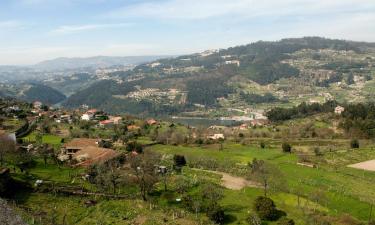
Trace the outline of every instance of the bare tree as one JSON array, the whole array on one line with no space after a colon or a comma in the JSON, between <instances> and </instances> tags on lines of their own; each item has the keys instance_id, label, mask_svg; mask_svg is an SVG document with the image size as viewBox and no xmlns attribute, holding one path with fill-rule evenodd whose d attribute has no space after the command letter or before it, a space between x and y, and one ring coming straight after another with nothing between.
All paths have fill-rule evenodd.
<instances>
[{"instance_id":1,"label":"bare tree","mask_svg":"<svg viewBox=\"0 0 375 225\"><path fill-rule=\"evenodd\" d=\"M39 156L40 154L43 158L45 167L46 167L48 158L52 157L54 154L54 150L51 146L47 144L44 144L40 147L39 152Z\"/></svg>"},{"instance_id":2,"label":"bare tree","mask_svg":"<svg viewBox=\"0 0 375 225\"><path fill-rule=\"evenodd\" d=\"M155 184L159 181L157 173L156 168L160 161L160 157L158 154L147 151L142 154L135 155L131 156L130 161L130 165L134 173L136 180L136 182L139 187L141 194L142 197L144 201L147 201L147 196L149 192L153 189Z\"/></svg>"},{"instance_id":3,"label":"bare tree","mask_svg":"<svg viewBox=\"0 0 375 225\"><path fill-rule=\"evenodd\" d=\"M15 142L11 138L6 135L1 135L0 138L0 165L2 166L5 160L5 158L6 154L11 153L15 151Z\"/></svg>"},{"instance_id":4,"label":"bare tree","mask_svg":"<svg viewBox=\"0 0 375 225\"><path fill-rule=\"evenodd\" d=\"M257 160L256 158L251 162L253 163L249 163L250 171L250 177L254 180L258 182L263 186L264 192L264 196L267 197L268 191L271 189L275 190L286 189L285 184L286 186L286 183L280 170L276 167L262 160Z\"/></svg>"}]
</instances>

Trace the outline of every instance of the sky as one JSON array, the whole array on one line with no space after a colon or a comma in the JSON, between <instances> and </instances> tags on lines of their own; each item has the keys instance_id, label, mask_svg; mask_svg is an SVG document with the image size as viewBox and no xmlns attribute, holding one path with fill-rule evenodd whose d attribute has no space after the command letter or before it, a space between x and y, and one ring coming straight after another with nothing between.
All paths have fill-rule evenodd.
<instances>
[{"instance_id":1,"label":"sky","mask_svg":"<svg viewBox=\"0 0 375 225\"><path fill-rule=\"evenodd\" d=\"M251 43L260 40L273 41L292 37L315 36L360 41L375 42L375 0L189 0L0 0L0 65L28 65L37 63L44 60L60 57L85 57L102 55L109 56L170 55L175 55L199 52L209 49L216 49Z\"/></svg>"}]
</instances>

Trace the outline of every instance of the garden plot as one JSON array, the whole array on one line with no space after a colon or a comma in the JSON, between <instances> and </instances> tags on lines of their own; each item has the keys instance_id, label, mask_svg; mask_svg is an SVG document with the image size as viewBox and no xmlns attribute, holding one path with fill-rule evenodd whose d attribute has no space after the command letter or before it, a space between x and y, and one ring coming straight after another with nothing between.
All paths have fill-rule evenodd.
<instances>
[{"instance_id":1,"label":"garden plot","mask_svg":"<svg viewBox=\"0 0 375 225\"><path fill-rule=\"evenodd\" d=\"M348 167L359 169L371 171L375 171L375 160L371 160L363 162L350 165Z\"/></svg>"}]
</instances>

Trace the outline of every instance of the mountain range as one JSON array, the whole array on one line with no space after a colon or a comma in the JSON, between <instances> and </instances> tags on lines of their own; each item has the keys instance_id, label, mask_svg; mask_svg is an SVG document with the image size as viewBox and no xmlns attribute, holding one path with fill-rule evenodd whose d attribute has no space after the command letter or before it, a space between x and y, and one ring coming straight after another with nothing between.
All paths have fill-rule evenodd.
<instances>
[{"instance_id":1,"label":"mountain range","mask_svg":"<svg viewBox=\"0 0 375 225\"><path fill-rule=\"evenodd\" d=\"M279 41L269 42L260 41L246 45L175 57L95 57L83 59L71 59L61 58L41 63L33 67L53 71L63 68L71 72L65 75L54 76L39 80L39 85L51 87L69 98L59 103L66 107L78 107L84 104L113 113L126 113L150 115L219 116L243 115L250 110L267 110L274 106L290 107L304 102L311 103L333 100L341 102L364 102L375 98L375 43L358 42L314 37L284 39ZM121 64L134 63L133 67L118 69ZM92 69L81 70L84 66Z\"/></svg>"},{"instance_id":2,"label":"mountain range","mask_svg":"<svg viewBox=\"0 0 375 225\"><path fill-rule=\"evenodd\" d=\"M32 68L49 71L62 70L70 70L82 68L95 68L93 69L101 68L105 68L115 66L137 65L143 63L159 59L160 58L164 58L167 56L129 56L123 57L101 56L94 56L96 57L80 58L65 58L63 57L44 61L32 66Z\"/></svg>"},{"instance_id":3,"label":"mountain range","mask_svg":"<svg viewBox=\"0 0 375 225\"><path fill-rule=\"evenodd\" d=\"M210 50L200 53L156 60L150 63L140 64L130 71L109 73L108 79L95 82L86 88L71 95L63 104L67 107L76 107L83 104L117 113L126 112L138 114L146 114L167 115L165 114L224 116L233 114L233 110L240 113L250 109L267 109L274 106L290 106L305 102L324 102L328 100L335 100L343 102L351 102L366 101L373 98L375 85L374 79L375 51L375 44L371 43L336 40L317 37L284 39L276 42L265 42L261 41L247 45L217 50Z\"/></svg>"}]
</instances>

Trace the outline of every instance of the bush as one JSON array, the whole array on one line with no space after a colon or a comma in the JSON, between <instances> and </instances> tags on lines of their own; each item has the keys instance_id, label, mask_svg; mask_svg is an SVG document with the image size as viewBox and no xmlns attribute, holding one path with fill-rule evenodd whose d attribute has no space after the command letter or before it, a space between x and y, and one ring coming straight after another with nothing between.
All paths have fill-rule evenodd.
<instances>
[{"instance_id":1,"label":"bush","mask_svg":"<svg viewBox=\"0 0 375 225\"><path fill-rule=\"evenodd\" d=\"M292 149L292 147L289 143L285 143L285 141L282 145L282 148L283 152L287 153L291 153Z\"/></svg>"},{"instance_id":2,"label":"bush","mask_svg":"<svg viewBox=\"0 0 375 225\"><path fill-rule=\"evenodd\" d=\"M254 205L254 209L255 211L262 220L267 220L274 221L278 219L278 211L272 199L266 197L260 196L255 200Z\"/></svg>"},{"instance_id":3,"label":"bush","mask_svg":"<svg viewBox=\"0 0 375 225\"><path fill-rule=\"evenodd\" d=\"M282 217L277 223L277 225L294 225L295 223L293 219L290 219L286 217Z\"/></svg>"},{"instance_id":4,"label":"bush","mask_svg":"<svg viewBox=\"0 0 375 225\"><path fill-rule=\"evenodd\" d=\"M263 149L265 148L265 143L264 142L260 142L260 148Z\"/></svg>"},{"instance_id":5,"label":"bush","mask_svg":"<svg viewBox=\"0 0 375 225\"><path fill-rule=\"evenodd\" d=\"M143 146L139 143L134 141L129 143L128 143L126 147L126 151L130 152L134 151L138 153L142 153L143 151Z\"/></svg>"},{"instance_id":6,"label":"bush","mask_svg":"<svg viewBox=\"0 0 375 225\"><path fill-rule=\"evenodd\" d=\"M350 145L352 149L356 149L359 148L359 141L357 139L353 139L350 144Z\"/></svg>"},{"instance_id":7,"label":"bush","mask_svg":"<svg viewBox=\"0 0 375 225\"><path fill-rule=\"evenodd\" d=\"M208 217L217 224L223 224L225 218L225 214L223 209L219 206L215 206L214 208L208 209L207 214Z\"/></svg>"},{"instance_id":8,"label":"bush","mask_svg":"<svg viewBox=\"0 0 375 225\"><path fill-rule=\"evenodd\" d=\"M259 218L257 214L252 213L252 214L249 215L246 220L248 224L253 225L261 225L262 223L261 219Z\"/></svg>"},{"instance_id":9,"label":"bush","mask_svg":"<svg viewBox=\"0 0 375 225\"><path fill-rule=\"evenodd\" d=\"M204 143L203 139L200 138L195 141L196 144L200 145L204 144Z\"/></svg>"},{"instance_id":10,"label":"bush","mask_svg":"<svg viewBox=\"0 0 375 225\"><path fill-rule=\"evenodd\" d=\"M186 165L186 160L184 156L182 155L174 155L173 160L174 158L174 165L177 167L182 167Z\"/></svg>"}]
</instances>

